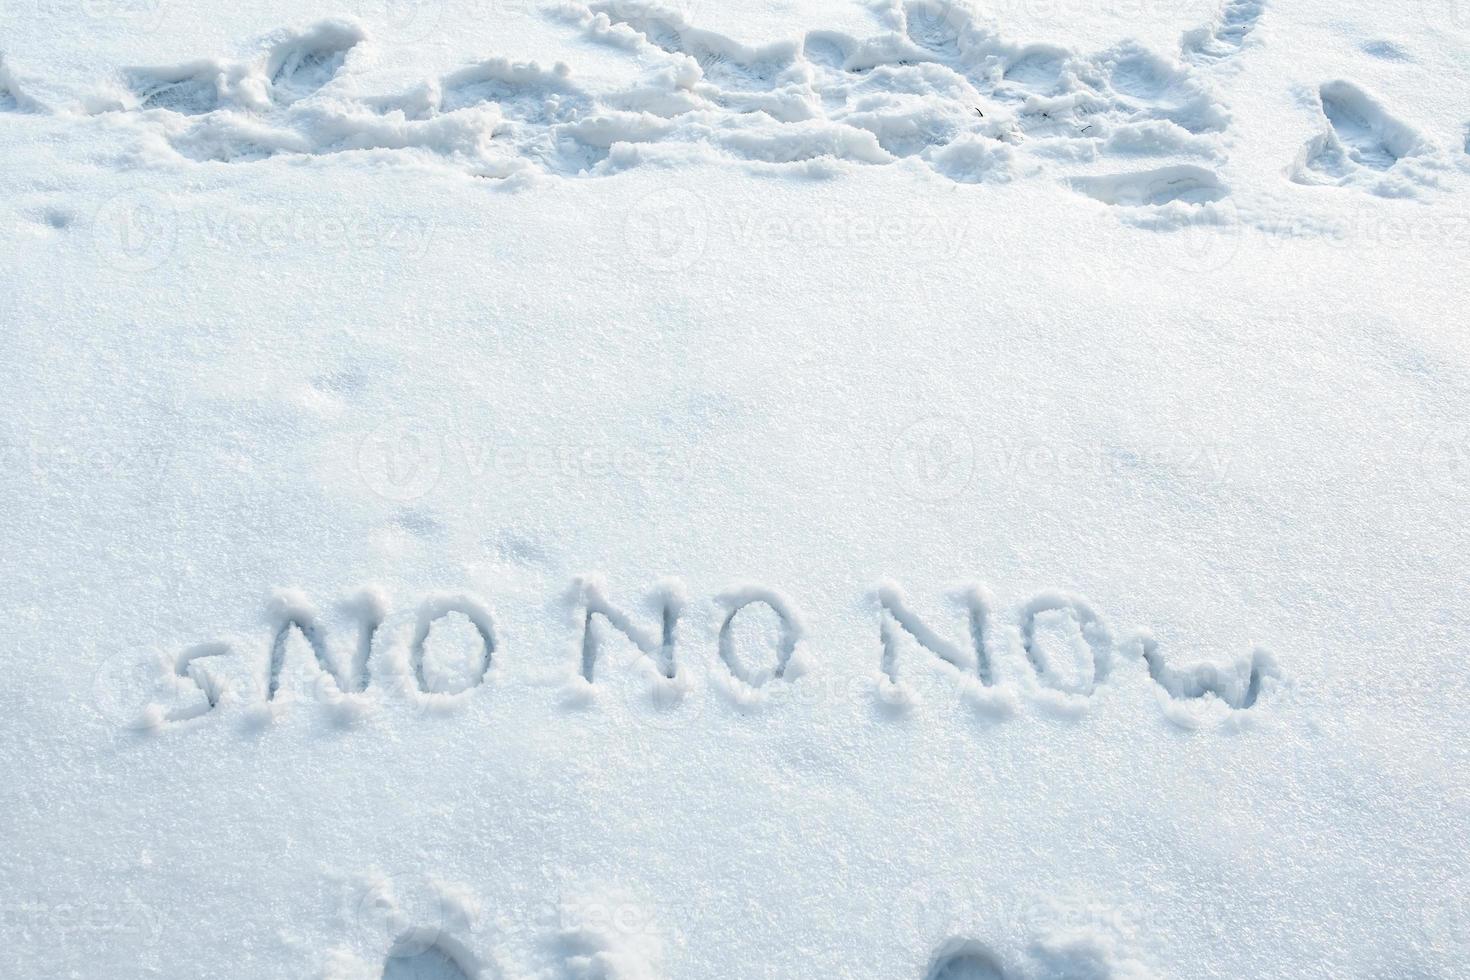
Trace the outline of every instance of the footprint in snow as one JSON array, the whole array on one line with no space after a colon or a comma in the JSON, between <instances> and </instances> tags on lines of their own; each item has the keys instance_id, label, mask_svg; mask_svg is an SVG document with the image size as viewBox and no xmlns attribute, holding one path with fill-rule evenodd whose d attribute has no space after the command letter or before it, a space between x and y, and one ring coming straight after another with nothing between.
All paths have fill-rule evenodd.
<instances>
[{"instance_id":1,"label":"footprint in snow","mask_svg":"<svg viewBox=\"0 0 1470 980\"><path fill-rule=\"evenodd\" d=\"M449 955L434 945L426 949L409 955L393 955L388 958L381 976L383 980L472 980L471 976Z\"/></svg>"},{"instance_id":2,"label":"footprint in snow","mask_svg":"<svg viewBox=\"0 0 1470 980\"><path fill-rule=\"evenodd\" d=\"M925 980L1006 980L1006 975L996 959L983 945L972 941L962 941L948 944L939 951L925 976Z\"/></svg>"}]
</instances>

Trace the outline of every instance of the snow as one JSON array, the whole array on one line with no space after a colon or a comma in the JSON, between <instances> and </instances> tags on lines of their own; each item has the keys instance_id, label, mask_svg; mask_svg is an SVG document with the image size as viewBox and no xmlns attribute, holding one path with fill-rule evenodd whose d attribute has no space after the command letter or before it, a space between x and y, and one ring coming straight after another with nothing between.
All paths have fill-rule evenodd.
<instances>
[{"instance_id":1,"label":"snow","mask_svg":"<svg viewBox=\"0 0 1470 980\"><path fill-rule=\"evenodd\" d=\"M0 7L0 171L4 176L0 453L7 684L0 686L0 962L13 977L633 978L732 977L1460 977L1470 957L1467 507L1470 501L1468 10L1453 0L1394 5L1163 2L829 3L459 0L386 5L22 2Z\"/></svg>"}]
</instances>

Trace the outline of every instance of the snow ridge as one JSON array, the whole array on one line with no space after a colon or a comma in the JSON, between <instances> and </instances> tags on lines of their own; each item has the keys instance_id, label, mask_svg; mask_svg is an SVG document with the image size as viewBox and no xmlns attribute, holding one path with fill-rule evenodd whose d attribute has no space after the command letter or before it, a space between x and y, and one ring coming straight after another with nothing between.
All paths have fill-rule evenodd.
<instances>
[{"instance_id":1,"label":"snow ridge","mask_svg":"<svg viewBox=\"0 0 1470 980\"><path fill-rule=\"evenodd\" d=\"M731 160L753 168L825 173L845 165L882 166L908 162L956 183L987 184L1049 176L1144 228L1235 223L1232 188L1217 171L1228 158L1229 113L1214 76L1257 40L1263 0L1228 0L1213 23L1184 34L1177 59L1129 41L1097 53L1009 39L967 7L947 0L892 0L877 9L891 30L866 38L816 28L797 40L751 46L694 25L683 13L653 0L567 0L547 13L588 40L637 57L642 76L630 87L598 92L577 81L571 67L491 57L395 94L362 94L343 77L360 71L368 35L354 22L330 21L275 35L255 59L233 63L207 59L170 66L126 69L115 83L86 100L87 111L122 117L139 133L144 159L237 165L285 157L364 154L523 183L545 177L598 178L648 163L672 165L691 160ZM1412 197L1438 185L1444 154L1353 83L1336 79L1316 93L1324 127L1287 170L1297 184L1363 188L1381 196ZM0 59L0 109L39 111Z\"/></svg>"}]
</instances>

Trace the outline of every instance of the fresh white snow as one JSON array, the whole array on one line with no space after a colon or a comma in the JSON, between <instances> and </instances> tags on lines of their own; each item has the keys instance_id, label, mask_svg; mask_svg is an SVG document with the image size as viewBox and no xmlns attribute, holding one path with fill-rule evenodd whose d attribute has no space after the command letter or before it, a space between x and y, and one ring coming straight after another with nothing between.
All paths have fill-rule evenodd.
<instances>
[{"instance_id":1,"label":"fresh white snow","mask_svg":"<svg viewBox=\"0 0 1470 980\"><path fill-rule=\"evenodd\" d=\"M0 701L0 971L9 977L454 978L1450 978L1470 976L1470 335L1470 7L1462 0L1368 3L1007 0L997 3L438 0L179 5L165 0L17 0L0 6L0 377L0 609L9 628Z\"/></svg>"}]
</instances>

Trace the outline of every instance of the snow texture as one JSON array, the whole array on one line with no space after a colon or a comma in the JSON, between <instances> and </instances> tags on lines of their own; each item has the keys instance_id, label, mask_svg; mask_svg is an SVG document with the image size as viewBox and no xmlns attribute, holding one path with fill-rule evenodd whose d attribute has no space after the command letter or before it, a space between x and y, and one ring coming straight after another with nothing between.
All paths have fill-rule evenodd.
<instances>
[{"instance_id":1,"label":"snow texture","mask_svg":"<svg viewBox=\"0 0 1470 980\"><path fill-rule=\"evenodd\" d=\"M989 980L1464 977L1470 957L1470 589L1470 343L1463 326L1470 289L1470 12L1457 0L1401 4L1188 0L1128 4L605 0L198 3L0 3L0 369L1 583L0 973L8 977L517 980L860 977Z\"/></svg>"}]
</instances>

